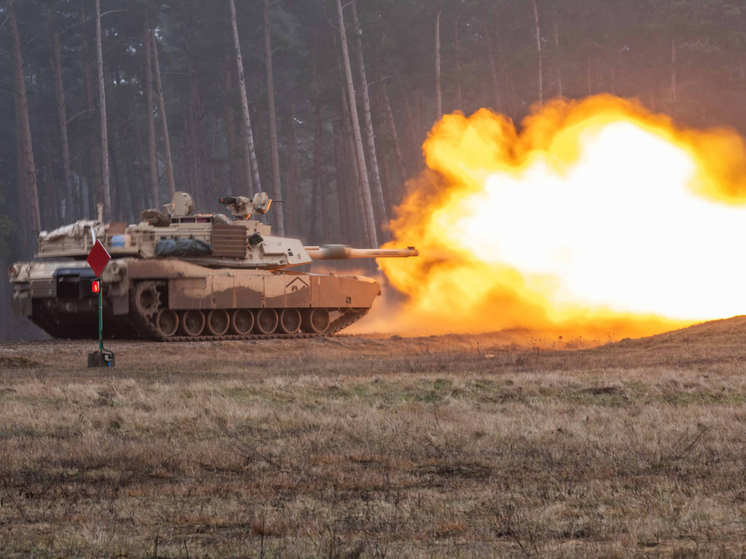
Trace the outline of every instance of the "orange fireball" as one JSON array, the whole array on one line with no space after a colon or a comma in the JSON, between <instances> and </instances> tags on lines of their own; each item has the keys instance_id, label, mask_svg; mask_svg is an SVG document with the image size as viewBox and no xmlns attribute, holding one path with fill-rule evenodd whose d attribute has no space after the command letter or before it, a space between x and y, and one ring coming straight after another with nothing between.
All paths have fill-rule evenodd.
<instances>
[{"instance_id":1,"label":"orange fireball","mask_svg":"<svg viewBox=\"0 0 746 559\"><path fill-rule=\"evenodd\" d=\"M746 234L746 149L742 138L729 129L695 130L681 127L665 116L651 114L638 104L603 94L578 102L554 101L525 119L519 132L507 118L483 109L468 118L461 114L448 115L435 125L423 147L428 170L408 185L409 193L391 224L392 246L415 245L422 251L420 259L379 261L391 284L409 298L398 316L372 327L414 333L480 332L517 328L566 337L620 337L652 334L694 322L746 313L746 265L740 249Z\"/></svg>"}]
</instances>

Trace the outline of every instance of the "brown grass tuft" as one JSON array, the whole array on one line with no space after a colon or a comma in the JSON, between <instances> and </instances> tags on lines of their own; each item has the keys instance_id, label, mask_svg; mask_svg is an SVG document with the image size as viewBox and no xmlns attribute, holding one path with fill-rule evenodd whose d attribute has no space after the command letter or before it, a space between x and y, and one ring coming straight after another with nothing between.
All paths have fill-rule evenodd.
<instances>
[{"instance_id":1,"label":"brown grass tuft","mask_svg":"<svg viewBox=\"0 0 746 559\"><path fill-rule=\"evenodd\" d=\"M342 336L331 343L308 340L179 344L115 343L117 369L89 370L84 367L89 343L51 343L0 345L0 557L154 557L180 557L634 557L738 557L746 540L746 391L743 362L746 346L746 320L737 318L651 338L575 351L534 351L503 345L500 336L375 339ZM18 369L18 357L36 364Z\"/></svg>"}]
</instances>

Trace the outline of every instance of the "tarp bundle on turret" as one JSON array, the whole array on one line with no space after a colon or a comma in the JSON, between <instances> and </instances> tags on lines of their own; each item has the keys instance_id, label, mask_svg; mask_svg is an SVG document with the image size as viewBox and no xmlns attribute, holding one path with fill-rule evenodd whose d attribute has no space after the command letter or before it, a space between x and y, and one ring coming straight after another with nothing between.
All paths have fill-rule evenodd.
<instances>
[{"instance_id":1,"label":"tarp bundle on turret","mask_svg":"<svg viewBox=\"0 0 746 559\"><path fill-rule=\"evenodd\" d=\"M156 244L155 251L156 256L164 258L173 257L192 257L207 256L212 254L212 249L210 245L203 241L195 239L162 239Z\"/></svg>"}]
</instances>

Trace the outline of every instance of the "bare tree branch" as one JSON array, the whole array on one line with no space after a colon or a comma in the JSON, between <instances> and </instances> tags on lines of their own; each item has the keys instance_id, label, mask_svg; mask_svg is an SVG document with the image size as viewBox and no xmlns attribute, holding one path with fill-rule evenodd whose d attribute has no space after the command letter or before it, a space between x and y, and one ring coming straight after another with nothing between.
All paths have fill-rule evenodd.
<instances>
[{"instance_id":1,"label":"bare tree branch","mask_svg":"<svg viewBox=\"0 0 746 559\"><path fill-rule=\"evenodd\" d=\"M82 111L81 111L75 115L69 118L66 122L66 124L69 124L72 120L81 115L85 113L91 112L95 112L96 109L87 109Z\"/></svg>"}]
</instances>

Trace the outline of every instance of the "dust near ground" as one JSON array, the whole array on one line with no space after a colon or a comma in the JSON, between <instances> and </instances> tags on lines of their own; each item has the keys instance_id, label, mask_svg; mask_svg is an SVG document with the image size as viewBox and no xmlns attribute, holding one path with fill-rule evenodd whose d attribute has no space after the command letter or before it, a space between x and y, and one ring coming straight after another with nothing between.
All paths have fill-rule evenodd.
<instances>
[{"instance_id":1,"label":"dust near ground","mask_svg":"<svg viewBox=\"0 0 746 559\"><path fill-rule=\"evenodd\" d=\"M116 369L87 370L84 363L92 342L41 342L0 344L0 556L7 557L570 557L736 557L746 551L746 317L737 317L648 338L571 351L563 341L526 340L526 332L415 338L357 336L304 340L170 344L127 342L109 344L116 353Z\"/></svg>"}]
</instances>

